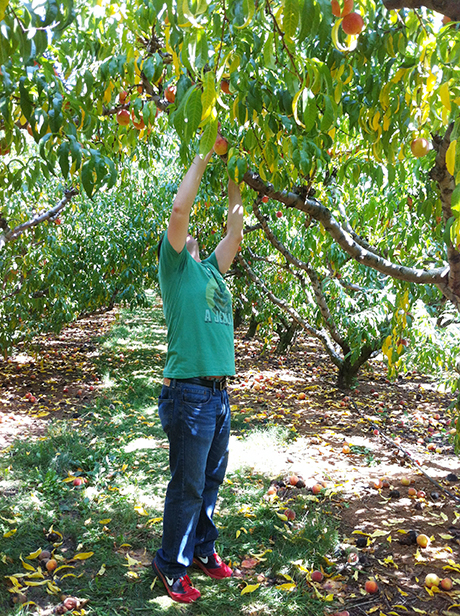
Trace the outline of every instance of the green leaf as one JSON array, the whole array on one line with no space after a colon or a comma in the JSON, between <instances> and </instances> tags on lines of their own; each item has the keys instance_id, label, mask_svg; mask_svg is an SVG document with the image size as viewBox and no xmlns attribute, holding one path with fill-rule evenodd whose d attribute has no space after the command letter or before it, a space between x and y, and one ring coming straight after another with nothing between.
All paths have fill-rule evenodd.
<instances>
[{"instance_id":1,"label":"green leaf","mask_svg":"<svg viewBox=\"0 0 460 616\"><path fill-rule=\"evenodd\" d=\"M83 187L87 195L91 198L93 194L94 188L94 181L93 177L94 161L91 159L83 164L81 171L81 179Z\"/></svg>"},{"instance_id":2,"label":"green leaf","mask_svg":"<svg viewBox=\"0 0 460 616\"><path fill-rule=\"evenodd\" d=\"M33 109L31 101L29 95L28 91L25 86L27 79L26 77L21 77L19 81L20 101L21 108L22 112L26 118L30 121L31 114Z\"/></svg>"},{"instance_id":3,"label":"green leaf","mask_svg":"<svg viewBox=\"0 0 460 616\"><path fill-rule=\"evenodd\" d=\"M0 0L0 20L1 22L4 18L6 9L9 3L9 0Z\"/></svg>"},{"instance_id":4,"label":"green leaf","mask_svg":"<svg viewBox=\"0 0 460 616\"><path fill-rule=\"evenodd\" d=\"M216 88L215 77L213 71L209 71L204 74L203 80L203 90L201 96L201 100L203 113L203 117L206 118L211 112L215 105L217 97Z\"/></svg>"},{"instance_id":5,"label":"green leaf","mask_svg":"<svg viewBox=\"0 0 460 616\"><path fill-rule=\"evenodd\" d=\"M82 154L81 151L81 146L73 135L69 135L69 139L70 151L72 158L73 162L75 162L75 167L77 171L80 167Z\"/></svg>"},{"instance_id":6,"label":"green leaf","mask_svg":"<svg viewBox=\"0 0 460 616\"><path fill-rule=\"evenodd\" d=\"M306 132L310 132L315 125L318 113L318 111L315 98L310 98L307 103L304 111L303 118Z\"/></svg>"},{"instance_id":7,"label":"green leaf","mask_svg":"<svg viewBox=\"0 0 460 616\"><path fill-rule=\"evenodd\" d=\"M205 128L202 136L200 141L199 150L200 155L203 157L210 152L215 142L217 137L218 127L218 123L217 118L208 123Z\"/></svg>"},{"instance_id":8,"label":"green leaf","mask_svg":"<svg viewBox=\"0 0 460 616\"><path fill-rule=\"evenodd\" d=\"M296 33L299 21L299 8L296 0L285 0L283 14L283 25L284 31L286 35L289 39L293 39Z\"/></svg>"},{"instance_id":9,"label":"green leaf","mask_svg":"<svg viewBox=\"0 0 460 616\"><path fill-rule=\"evenodd\" d=\"M334 115L332 103L330 97L324 94L325 108L323 116L321 123L321 130L326 133L330 128L334 120Z\"/></svg>"},{"instance_id":10,"label":"green leaf","mask_svg":"<svg viewBox=\"0 0 460 616\"><path fill-rule=\"evenodd\" d=\"M451 200L451 209L455 211L457 216L460 215L460 185L457 185L452 193Z\"/></svg>"},{"instance_id":11,"label":"green leaf","mask_svg":"<svg viewBox=\"0 0 460 616\"><path fill-rule=\"evenodd\" d=\"M255 12L254 0L242 0L242 12L238 10L237 17L238 17L237 22L239 23L243 20L245 21L240 25L234 22L233 26L237 29L242 29L247 27L251 21Z\"/></svg>"},{"instance_id":12,"label":"green leaf","mask_svg":"<svg viewBox=\"0 0 460 616\"><path fill-rule=\"evenodd\" d=\"M65 179L67 179L69 171L69 150L70 150L68 142L62 142L58 148L58 157L61 170Z\"/></svg>"}]
</instances>

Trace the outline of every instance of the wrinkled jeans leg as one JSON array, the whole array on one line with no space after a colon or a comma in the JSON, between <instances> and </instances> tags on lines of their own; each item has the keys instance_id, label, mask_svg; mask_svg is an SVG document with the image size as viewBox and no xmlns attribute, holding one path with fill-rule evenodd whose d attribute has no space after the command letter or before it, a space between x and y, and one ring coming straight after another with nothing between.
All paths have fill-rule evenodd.
<instances>
[{"instance_id":1,"label":"wrinkled jeans leg","mask_svg":"<svg viewBox=\"0 0 460 616\"><path fill-rule=\"evenodd\" d=\"M197 527L201 518L199 541L204 541L207 550L218 535L212 520L218 488L224 477L228 454L229 410L223 410L223 398L229 405L226 392L215 391L211 388L174 381L173 387L163 387L159 401L159 415L170 444L170 461L171 479L168 485L164 508L162 545L155 558L157 565L164 574L173 577L180 577L186 573L186 569L192 562L195 549Z\"/></svg>"},{"instance_id":2,"label":"wrinkled jeans leg","mask_svg":"<svg viewBox=\"0 0 460 616\"><path fill-rule=\"evenodd\" d=\"M213 521L213 516L218 494L218 490L224 479L228 462L230 426L230 410L227 391L221 391L221 413L217 418L213 442L208 457L206 469L205 484L202 496L203 501L197 526L194 552L196 556L208 556L213 554L215 550L215 542L218 536L218 532Z\"/></svg>"}]
</instances>

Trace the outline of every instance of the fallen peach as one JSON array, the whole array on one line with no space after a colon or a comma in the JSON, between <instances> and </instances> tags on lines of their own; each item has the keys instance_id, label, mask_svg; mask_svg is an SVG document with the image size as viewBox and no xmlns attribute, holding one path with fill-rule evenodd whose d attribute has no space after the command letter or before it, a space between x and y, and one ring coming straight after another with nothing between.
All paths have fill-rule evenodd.
<instances>
[{"instance_id":1,"label":"fallen peach","mask_svg":"<svg viewBox=\"0 0 460 616\"><path fill-rule=\"evenodd\" d=\"M57 565L57 561L53 558L46 562L46 569L50 572L54 571L56 569Z\"/></svg>"},{"instance_id":2,"label":"fallen peach","mask_svg":"<svg viewBox=\"0 0 460 616\"><path fill-rule=\"evenodd\" d=\"M416 539L418 545L423 548L427 547L430 541L427 535L423 534L419 534Z\"/></svg>"},{"instance_id":3,"label":"fallen peach","mask_svg":"<svg viewBox=\"0 0 460 616\"><path fill-rule=\"evenodd\" d=\"M427 574L425 578L425 583L424 581L426 587L430 588L434 586L438 587L439 586L441 581L439 577L435 574L433 573L429 573L431 574Z\"/></svg>"},{"instance_id":4,"label":"fallen peach","mask_svg":"<svg viewBox=\"0 0 460 616\"><path fill-rule=\"evenodd\" d=\"M314 485L313 486L311 489L313 494L318 494L323 490L323 486L320 484L318 483Z\"/></svg>"},{"instance_id":5,"label":"fallen peach","mask_svg":"<svg viewBox=\"0 0 460 616\"><path fill-rule=\"evenodd\" d=\"M367 580L365 584L365 588L366 592L370 594L374 594L378 592L379 589L377 583L373 580Z\"/></svg>"},{"instance_id":6,"label":"fallen peach","mask_svg":"<svg viewBox=\"0 0 460 616\"><path fill-rule=\"evenodd\" d=\"M311 575L312 582L313 581L318 582L322 582L324 578L324 576L322 572L318 570L314 570Z\"/></svg>"},{"instance_id":7,"label":"fallen peach","mask_svg":"<svg viewBox=\"0 0 460 616\"><path fill-rule=\"evenodd\" d=\"M439 585L444 590L449 591L452 589L453 585L453 583L451 579L449 578L446 578L442 579Z\"/></svg>"}]
</instances>

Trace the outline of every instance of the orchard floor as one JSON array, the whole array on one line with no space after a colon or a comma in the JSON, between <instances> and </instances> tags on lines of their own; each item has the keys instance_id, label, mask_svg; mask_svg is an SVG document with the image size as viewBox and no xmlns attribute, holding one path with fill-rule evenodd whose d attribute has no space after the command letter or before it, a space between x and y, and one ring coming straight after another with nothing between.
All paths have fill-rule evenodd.
<instances>
[{"instance_id":1,"label":"orchard floor","mask_svg":"<svg viewBox=\"0 0 460 616\"><path fill-rule=\"evenodd\" d=\"M242 329L236 336L237 374L229 387L233 416L233 432L231 444L231 466L243 455L254 473L264 475L275 488L264 498L274 499L288 507L300 496L325 501L339 524L341 542L336 552L324 561L325 579L312 585L312 591L325 597L332 595L352 616L367 614L421 614L454 616L460 614L460 480L460 464L449 440L450 397L439 393L427 379L416 373L404 375L392 384L386 379L384 367L375 361L361 373L357 390L342 393L335 386L335 369L313 339L300 339L286 357L264 355L259 340L245 340ZM17 439L30 440L43 437L53 419L68 419L78 423L80 410L103 393L104 384L100 379L94 360L103 354L96 341L119 318L116 311L80 320L56 336L41 336L34 341L34 350L22 351L7 361L0 361L0 451ZM288 446L275 450L258 448L254 459L240 445L240 435L259 434L275 423L293 434ZM451 577L454 584L451 592L427 590L423 582L427 573L435 573L441 578ZM378 583L378 593L365 593L364 584L371 577ZM429 545L423 549L414 541L418 533L428 535ZM315 496L310 488L320 483L321 492ZM417 494L409 497L409 488L415 488ZM410 480L410 486L403 485L402 478ZM325 614L332 613L325 601Z\"/></svg>"}]
</instances>

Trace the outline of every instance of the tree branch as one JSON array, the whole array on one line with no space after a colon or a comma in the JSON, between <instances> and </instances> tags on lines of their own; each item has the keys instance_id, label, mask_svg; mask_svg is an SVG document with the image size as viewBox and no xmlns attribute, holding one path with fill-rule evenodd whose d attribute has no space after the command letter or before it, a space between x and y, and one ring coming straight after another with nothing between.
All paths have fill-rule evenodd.
<instances>
[{"instance_id":1,"label":"tree branch","mask_svg":"<svg viewBox=\"0 0 460 616\"><path fill-rule=\"evenodd\" d=\"M331 314L321 287L321 283L318 278L317 272L308 264L298 259L292 255L284 245L275 235L262 215L259 209L260 198L253 201L253 211L256 217L259 221L266 236L275 249L279 251L286 259L290 263L296 267L306 272L312 286L316 303L332 338L342 349L345 355L350 351L349 347L339 332Z\"/></svg>"},{"instance_id":2,"label":"tree branch","mask_svg":"<svg viewBox=\"0 0 460 616\"><path fill-rule=\"evenodd\" d=\"M25 231L29 228L36 226L44 221L54 217L70 202L72 198L78 194L78 191L75 187L64 191L64 196L56 206L49 210L41 213L37 213L32 219L18 226L13 229L9 229L0 235L0 251L4 248L7 243L15 240Z\"/></svg>"},{"instance_id":3,"label":"tree branch","mask_svg":"<svg viewBox=\"0 0 460 616\"><path fill-rule=\"evenodd\" d=\"M396 10L404 8L412 9L412 10L423 7L430 9L449 17L454 21L460 21L460 4L458 0L382 0L385 7L389 10Z\"/></svg>"},{"instance_id":4,"label":"tree branch","mask_svg":"<svg viewBox=\"0 0 460 616\"><path fill-rule=\"evenodd\" d=\"M384 258L360 246L353 238L340 224L334 217L329 209L322 205L318 200L309 198L303 199L296 193L285 191L275 191L273 185L264 183L258 174L248 171L243 178L246 184L258 193L263 194L286 205L286 207L293 207L308 214L317 221L321 222L324 228L339 245L358 262L393 278L420 284L446 284L449 267L445 266L439 268L428 270L417 269L395 264Z\"/></svg>"},{"instance_id":5,"label":"tree branch","mask_svg":"<svg viewBox=\"0 0 460 616\"><path fill-rule=\"evenodd\" d=\"M322 341L325 348L333 363L340 369L343 363L343 360L334 348L332 343L327 334L324 330L318 330L307 323L296 310L291 307L287 302L274 295L256 275L240 254L238 254L237 258L247 277L254 282L259 289L276 305L293 318L306 332Z\"/></svg>"},{"instance_id":6,"label":"tree branch","mask_svg":"<svg viewBox=\"0 0 460 616\"><path fill-rule=\"evenodd\" d=\"M452 194L455 188L455 182L454 177L448 172L446 161L446 154L451 142L451 136L454 124L451 124L446 131L444 138L437 137L433 139L433 143L434 147L437 152L435 164L430 173L430 177L437 182L440 192L444 226L454 215L452 209ZM446 283L452 293L456 298L457 306L460 299L460 253L456 246L453 245L450 238L446 245L447 259L449 266L448 280Z\"/></svg>"}]
</instances>

